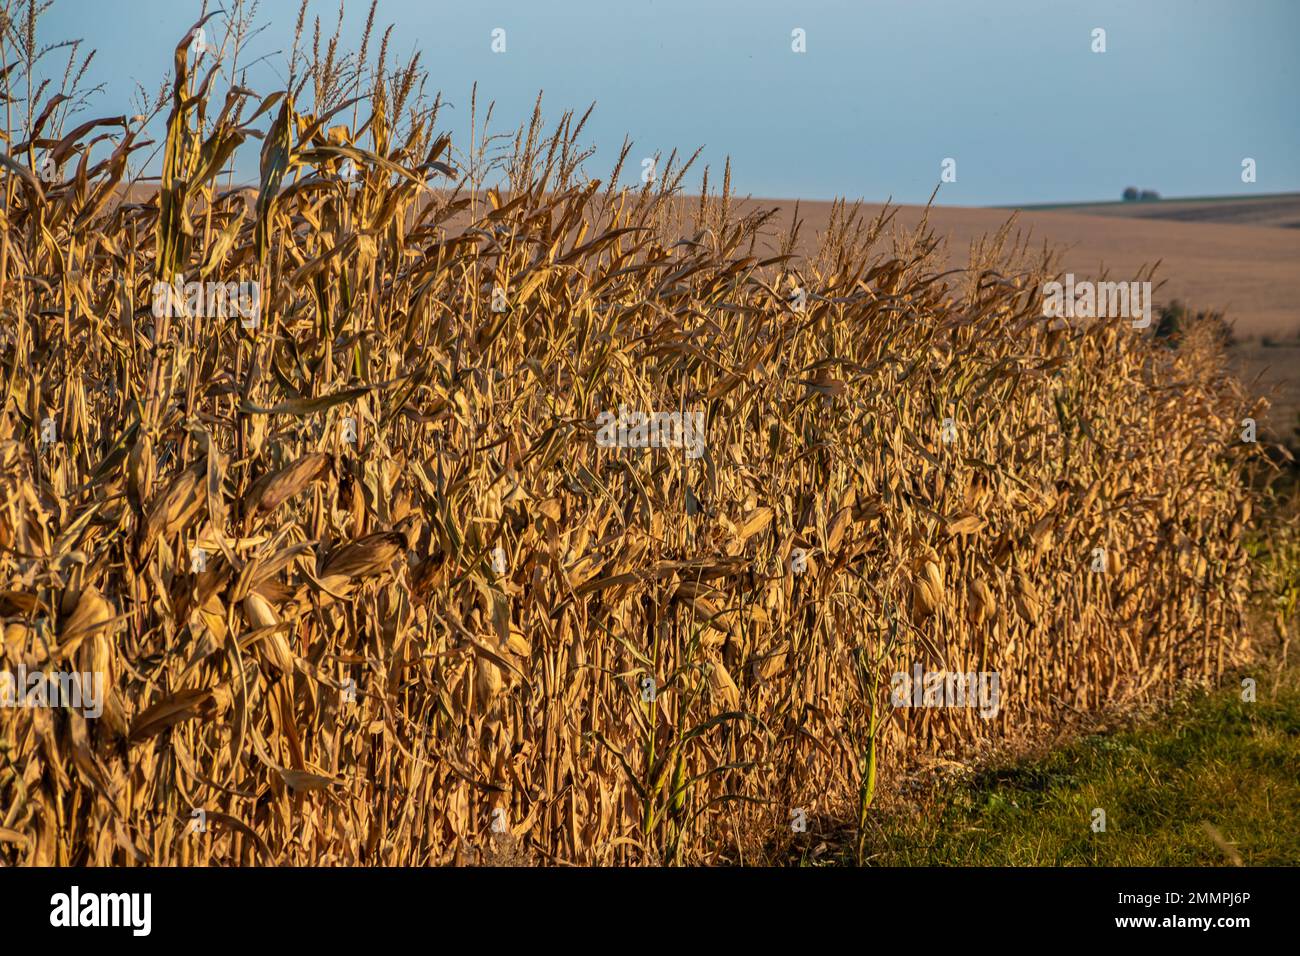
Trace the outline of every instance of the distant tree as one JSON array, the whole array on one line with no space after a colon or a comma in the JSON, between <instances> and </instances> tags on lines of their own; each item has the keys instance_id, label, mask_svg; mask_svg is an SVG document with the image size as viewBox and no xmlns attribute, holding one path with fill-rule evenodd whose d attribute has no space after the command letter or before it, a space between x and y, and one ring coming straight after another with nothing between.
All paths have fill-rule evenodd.
<instances>
[{"instance_id":1,"label":"distant tree","mask_svg":"<svg viewBox=\"0 0 1300 956\"><path fill-rule=\"evenodd\" d=\"M1160 196L1158 192L1153 190L1142 190L1138 198L1141 201L1156 201L1160 199Z\"/></svg>"},{"instance_id":2,"label":"distant tree","mask_svg":"<svg viewBox=\"0 0 1300 956\"><path fill-rule=\"evenodd\" d=\"M1139 197L1139 192L1137 188L1129 185L1123 192L1123 201L1136 201Z\"/></svg>"},{"instance_id":3,"label":"distant tree","mask_svg":"<svg viewBox=\"0 0 1300 956\"><path fill-rule=\"evenodd\" d=\"M1160 308L1160 314L1154 334L1155 338L1174 348L1179 347L1193 327L1200 326L1208 328L1212 337L1223 346L1231 346L1237 341L1232 327L1223 314L1217 311L1194 311L1186 307L1181 301L1175 299L1167 305Z\"/></svg>"}]
</instances>

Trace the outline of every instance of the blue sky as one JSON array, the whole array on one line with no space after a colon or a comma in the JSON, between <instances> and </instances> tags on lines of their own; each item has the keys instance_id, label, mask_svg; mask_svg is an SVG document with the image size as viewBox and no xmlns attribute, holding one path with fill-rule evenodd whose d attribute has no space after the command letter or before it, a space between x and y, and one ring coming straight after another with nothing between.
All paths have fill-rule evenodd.
<instances>
[{"instance_id":1,"label":"blue sky","mask_svg":"<svg viewBox=\"0 0 1300 956\"><path fill-rule=\"evenodd\" d=\"M432 84L453 105L440 122L458 140L467 131L470 84L478 81L481 98L497 100L496 129L525 122L540 89L547 118L597 103L584 139L598 149L587 174L605 177L626 134L635 142L632 158L705 147L701 159L717 169L731 155L734 187L754 196L924 201L938 182L943 158L957 160L957 181L943 185L937 202L959 206L1117 199L1127 184L1157 190L1166 197L1300 191L1300 134L1295 92L1300 89L1300 5L1299 0L802 0L798 3L769 0L380 0L377 22L397 24L391 51L401 57L420 48ZM157 91L176 42L198 15L198 0L57 0L41 21L42 42L79 37L99 50L88 78L106 87L83 116L129 113L135 83ZM298 0L261 0L250 56L277 53L248 77L251 86L264 94L282 86ZM348 0L344 43L358 45L369 0ZM308 10L331 33L338 0L313 0ZM1242 158L1256 159L1258 182L1241 182ZM791 51L791 30L806 30L806 54ZM491 52L491 31L506 30L506 53ZM1106 53L1092 53L1092 30L1106 29ZM256 168L256 147L246 151L240 173Z\"/></svg>"}]
</instances>

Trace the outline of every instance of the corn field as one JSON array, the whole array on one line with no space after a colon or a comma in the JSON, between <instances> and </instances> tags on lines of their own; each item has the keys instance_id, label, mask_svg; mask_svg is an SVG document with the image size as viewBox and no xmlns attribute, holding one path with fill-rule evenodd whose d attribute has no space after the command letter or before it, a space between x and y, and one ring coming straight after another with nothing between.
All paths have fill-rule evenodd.
<instances>
[{"instance_id":1,"label":"corn field","mask_svg":"<svg viewBox=\"0 0 1300 956\"><path fill-rule=\"evenodd\" d=\"M691 199L676 155L652 184L619 187L626 151L608 178L589 179L580 115L461 145L437 131L438 103L417 110L418 65L380 70L363 96L334 96L328 67L265 97L232 83L222 97L184 37L176 49L157 189L130 185L141 125L121 116L56 130L59 101L8 127L0 234L0 610L4 669L104 675L102 714L65 707L0 708L0 863L7 865L170 865L695 864L774 861L813 833L866 828L878 786L931 757L965 759L1096 711L1169 700L1183 685L1213 682L1250 652L1241 622L1250 590L1242 535L1252 513L1238 423L1251 409L1209 338L1170 350L1120 318L1066 324L1043 319L1041 288L1054 264L1001 233L953 269L928 229L905 234L846 205L812 246L715 182ZM1001 675L999 710L893 707L890 676L924 669ZM703 447L603 447L597 418L620 408L703 414ZM159 311L158 288L189 283L256 283L258 315L212 315L188 296ZM220 182L235 155L260 148L260 181L250 189Z\"/></svg>"}]
</instances>

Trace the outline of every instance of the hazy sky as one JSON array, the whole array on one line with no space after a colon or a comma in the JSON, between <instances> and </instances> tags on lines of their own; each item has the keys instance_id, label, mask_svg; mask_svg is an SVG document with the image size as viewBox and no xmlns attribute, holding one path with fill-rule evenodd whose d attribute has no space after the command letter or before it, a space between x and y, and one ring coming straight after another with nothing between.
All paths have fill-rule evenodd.
<instances>
[{"instance_id":1,"label":"hazy sky","mask_svg":"<svg viewBox=\"0 0 1300 956\"><path fill-rule=\"evenodd\" d=\"M631 158L705 146L701 159L718 170L730 154L736 190L758 196L924 201L939 181L943 158L956 159L957 181L942 186L939 203L969 205L1117 199L1126 185L1155 189L1167 197L1300 191L1300 0L801 0L457 0L379 0L378 22L396 24L392 52L401 56L420 49L434 87L454 106L440 120L455 138L466 130L470 86L477 80L483 99L496 99L498 130L526 120L541 89L547 116L597 103L585 139L599 150L587 174L604 178L626 133L635 143ZM198 16L198 0L57 0L41 22L41 41L80 37L99 50L89 79L107 86L84 117L131 112L135 82L156 91L178 39ZM293 32L298 0L261 0L251 56L280 51L249 78L262 93L279 88ZM369 1L348 0L346 41L357 46ZM332 32L338 0L313 0L308 10ZM1242 158L1257 160L1257 183L1241 182ZM491 52L491 32L506 30L506 53ZM1106 53L1092 53L1092 30L1106 30ZM792 52L793 29L806 31L806 53ZM255 143L240 171L256 169Z\"/></svg>"}]
</instances>

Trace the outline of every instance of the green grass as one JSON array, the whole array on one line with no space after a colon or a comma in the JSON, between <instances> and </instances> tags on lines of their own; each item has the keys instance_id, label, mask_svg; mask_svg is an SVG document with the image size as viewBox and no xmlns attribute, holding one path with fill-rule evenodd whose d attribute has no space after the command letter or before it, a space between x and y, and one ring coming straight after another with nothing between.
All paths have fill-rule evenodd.
<instances>
[{"instance_id":1,"label":"green grass","mask_svg":"<svg viewBox=\"0 0 1300 956\"><path fill-rule=\"evenodd\" d=\"M1061 866L1230 866L1229 851L1218 847L1205 826L1206 821L1238 852L1244 865L1300 865L1300 691L1293 676L1273 693L1270 680L1260 679L1257 703L1241 702L1239 689L1202 694L1141 725L1113 734L1088 736L1046 756L989 768L937 792L923 811L896 810L881 816L879 829L869 835L867 864L882 865ZM1092 809L1106 810L1106 832L1092 831Z\"/></svg>"}]
</instances>

